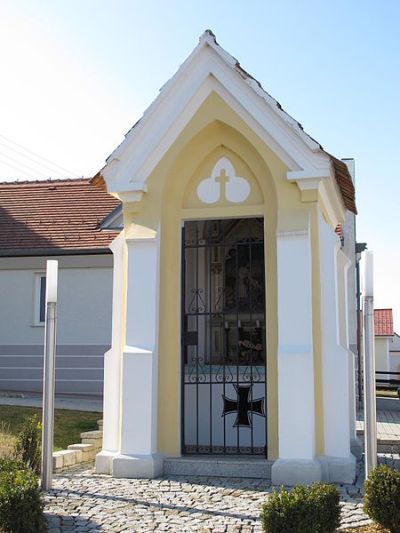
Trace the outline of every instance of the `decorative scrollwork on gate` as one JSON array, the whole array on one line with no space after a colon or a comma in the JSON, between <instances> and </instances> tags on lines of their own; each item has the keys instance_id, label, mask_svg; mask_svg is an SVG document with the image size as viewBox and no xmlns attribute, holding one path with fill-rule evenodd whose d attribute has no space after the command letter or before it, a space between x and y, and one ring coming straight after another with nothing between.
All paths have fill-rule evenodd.
<instances>
[{"instance_id":1,"label":"decorative scrollwork on gate","mask_svg":"<svg viewBox=\"0 0 400 533\"><path fill-rule=\"evenodd\" d=\"M187 380L191 383L202 383L206 382L207 378L207 374L206 370L204 366L204 357L200 356L192 356L191 361L190 371Z\"/></svg>"}]
</instances>

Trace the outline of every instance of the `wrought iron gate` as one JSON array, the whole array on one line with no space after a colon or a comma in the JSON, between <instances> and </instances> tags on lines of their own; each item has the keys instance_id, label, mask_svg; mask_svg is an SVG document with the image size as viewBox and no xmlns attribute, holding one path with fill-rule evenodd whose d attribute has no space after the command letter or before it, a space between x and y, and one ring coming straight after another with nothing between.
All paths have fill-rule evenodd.
<instances>
[{"instance_id":1,"label":"wrought iron gate","mask_svg":"<svg viewBox=\"0 0 400 533\"><path fill-rule=\"evenodd\" d=\"M266 353L265 330L265 280L263 218L247 218L210 221L191 221L185 223L182 239L182 450L186 454L266 454Z\"/></svg>"}]
</instances>

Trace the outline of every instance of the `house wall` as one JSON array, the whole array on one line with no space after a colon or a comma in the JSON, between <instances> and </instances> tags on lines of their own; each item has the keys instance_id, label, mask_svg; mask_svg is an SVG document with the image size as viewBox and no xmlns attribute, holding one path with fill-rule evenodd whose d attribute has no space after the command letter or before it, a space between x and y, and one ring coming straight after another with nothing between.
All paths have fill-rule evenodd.
<instances>
[{"instance_id":1,"label":"house wall","mask_svg":"<svg viewBox=\"0 0 400 533\"><path fill-rule=\"evenodd\" d=\"M57 332L56 381L56 393L102 395L103 385L103 357L111 342L112 261L112 254L85 256L58 256L59 264L58 315ZM35 297L35 280L38 274L45 272L47 257L0 258L0 391L38 392L42 391L44 325L38 325L35 319L35 307L38 303Z\"/></svg>"},{"instance_id":2,"label":"house wall","mask_svg":"<svg viewBox=\"0 0 400 533\"><path fill-rule=\"evenodd\" d=\"M391 372L400 372L400 352L391 352L390 355L390 368ZM393 378L400 379L397 377L393 376Z\"/></svg>"},{"instance_id":3,"label":"house wall","mask_svg":"<svg viewBox=\"0 0 400 533\"><path fill-rule=\"evenodd\" d=\"M385 371L389 369L389 339L386 337L375 337L375 353L376 371Z\"/></svg>"},{"instance_id":4,"label":"house wall","mask_svg":"<svg viewBox=\"0 0 400 533\"><path fill-rule=\"evenodd\" d=\"M390 370L393 372L400 372L400 336L395 332L393 338L389 342L389 350Z\"/></svg>"}]
</instances>

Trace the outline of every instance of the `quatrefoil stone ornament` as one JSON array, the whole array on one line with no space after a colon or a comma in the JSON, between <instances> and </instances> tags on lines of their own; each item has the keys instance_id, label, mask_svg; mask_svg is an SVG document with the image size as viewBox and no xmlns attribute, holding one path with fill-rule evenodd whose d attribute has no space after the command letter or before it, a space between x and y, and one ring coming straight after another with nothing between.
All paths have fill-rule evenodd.
<instances>
[{"instance_id":1,"label":"quatrefoil stone ornament","mask_svg":"<svg viewBox=\"0 0 400 533\"><path fill-rule=\"evenodd\" d=\"M197 195L201 202L208 204L212 204L217 202L221 199L232 203L240 203L246 200L250 193L251 188L249 182L243 177L237 176L234 166L228 158L222 157L215 165L211 173L211 176L204 179L200 182L197 188Z\"/></svg>"}]
</instances>

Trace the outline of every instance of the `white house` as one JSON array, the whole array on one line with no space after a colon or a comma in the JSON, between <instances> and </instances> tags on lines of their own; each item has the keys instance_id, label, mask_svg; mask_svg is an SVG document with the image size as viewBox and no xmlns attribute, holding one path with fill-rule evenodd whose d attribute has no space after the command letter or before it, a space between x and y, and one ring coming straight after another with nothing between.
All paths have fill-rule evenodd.
<instances>
[{"instance_id":1,"label":"white house","mask_svg":"<svg viewBox=\"0 0 400 533\"><path fill-rule=\"evenodd\" d=\"M340 224L346 238L355 240L345 221L356 213L351 161L341 161L329 154L303 130L238 62L218 45L210 30L202 35L198 46L163 88L157 98L110 157L101 172L110 193L121 199L125 228L111 245L114 258L112 347L105 355L104 423L103 449L96 459L97 470L118 477L153 477L163 473L225 474L271 476L274 483L310 482L322 479L349 483L355 476L355 459L350 450L355 438L354 359L350 344L355 342L355 320L349 321L349 306L355 307L354 241L350 257L335 230Z\"/></svg>"},{"instance_id":2,"label":"white house","mask_svg":"<svg viewBox=\"0 0 400 533\"><path fill-rule=\"evenodd\" d=\"M393 322L392 309L374 309L374 316L375 352L375 365L377 371L387 371L394 370L391 365L390 348L393 342L393 337L394 333L393 328Z\"/></svg>"},{"instance_id":3,"label":"white house","mask_svg":"<svg viewBox=\"0 0 400 533\"><path fill-rule=\"evenodd\" d=\"M390 368L392 372L400 372L400 335L394 332L393 333L393 337L391 341L389 349L390 359Z\"/></svg>"},{"instance_id":4,"label":"white house","mask_svg":"<svg viewBox=\"0 0 400 533\"><path fill-rule=\"evenodd\" d=\"M45 272L47 258L59 260L59 292L56 373L56 392L66 394L103 395L103 366L104 352L109 348L111 341L112 255L108 246L119 233L118 201L103 190L100 178L92 180L68 180L4 183L0 184L0 391L37 392L42 391L43 363Z\"/></svg>"}]
</instances>

